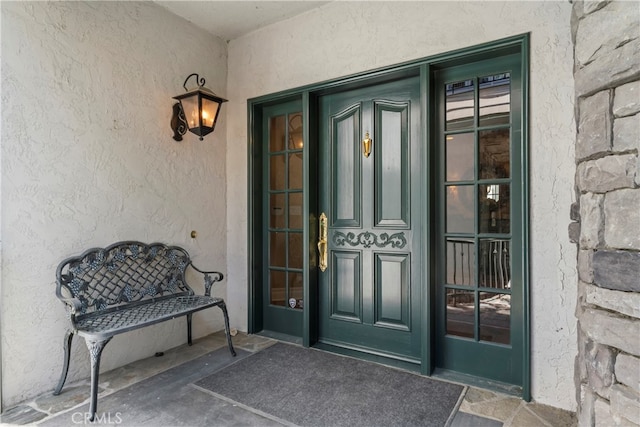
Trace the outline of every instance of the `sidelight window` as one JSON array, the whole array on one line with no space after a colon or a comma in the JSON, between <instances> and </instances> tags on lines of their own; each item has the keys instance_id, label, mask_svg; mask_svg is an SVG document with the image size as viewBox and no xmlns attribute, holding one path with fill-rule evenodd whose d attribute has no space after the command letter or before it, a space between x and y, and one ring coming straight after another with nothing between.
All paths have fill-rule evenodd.
<instances>
[{"instance_id":1,"label":"sidelight window","mask_svg":"<svg viewBox=\"0 0 640 427\"><path fill-rule=\"evenodd\" d=\"M269 301L271 305L299 309L303 309L303 217L302 132L302 112L272 116L269 120L268 165L268 277Z\"/></svg>"},{"instance_id":2,"label":"sidelight window","mask_svg":"<svg viewBox=\"0 0 640 427\"><path fill-rule=\"evenodd\" d=\"M444 244L446 253L444 283L446 334L450 336L509 345L511 341L511 200L511 104L510 72L445 83L445 129L443 133L444 165Z\"/></svg>"}]
</instances>

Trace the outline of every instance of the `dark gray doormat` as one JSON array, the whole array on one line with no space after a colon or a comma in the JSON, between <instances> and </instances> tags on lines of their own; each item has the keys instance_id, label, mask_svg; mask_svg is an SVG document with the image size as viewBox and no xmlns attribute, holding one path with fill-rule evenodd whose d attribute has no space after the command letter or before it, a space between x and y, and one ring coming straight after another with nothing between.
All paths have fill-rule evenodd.
<instances>
[{"instance_id":1,"label":"dark gray doormat","mask_svg":"<svg viewBox=\"0 0 640 427\"><path fill-rule=\"evenodd\" d=\"M464 387L431 379L407 372L364 361L288 344L278 343L219 371L195 383L199 387L251 408L301 426L442 426L446 425L459 400Z\"/></svg>"}]
</instances>

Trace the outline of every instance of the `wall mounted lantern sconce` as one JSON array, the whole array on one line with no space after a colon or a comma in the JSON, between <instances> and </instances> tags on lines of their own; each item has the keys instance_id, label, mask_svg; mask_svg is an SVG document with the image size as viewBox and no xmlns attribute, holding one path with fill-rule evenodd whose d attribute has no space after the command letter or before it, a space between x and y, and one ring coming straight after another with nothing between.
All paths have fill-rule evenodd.
<instances>
[{"instance_id":1,"label":"wall mounted lantern sconce","mask_svg":"<svg viewBox=\"0 0 640 427\"><path fill-rule=\"evenodd\" d=\"M183 86L187 93L173 97L180 102L174 104L173 109L173 115L171 121L171 127L174 132L173 138L177 141L181 141L183 136L187 130L199 136L200 141L206 135L213 132L217 121L222 103L227 102L227 100L218 96L209 89L204 86L205 82L205 78L200 78L198 74L193 73L185 79ZM189 91L186 85L190 78L195 76L198 85L197 89Z\"/></svg>"}]
</instances>

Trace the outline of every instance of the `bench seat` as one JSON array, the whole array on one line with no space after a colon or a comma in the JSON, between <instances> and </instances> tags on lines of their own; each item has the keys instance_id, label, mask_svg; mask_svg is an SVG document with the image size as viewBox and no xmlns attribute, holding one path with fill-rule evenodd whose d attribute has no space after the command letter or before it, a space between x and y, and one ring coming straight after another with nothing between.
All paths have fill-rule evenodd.
<instances>
[{"instance_id":1,"label":"bench seat","mask_svg":"<svg viewBox=\"0 0 640 427\"><path fill-rule=\"evenodd\" d=\"M193 295L177 296L171 296L151 302L147 302L139 304L131 304L105 312L95 312L77 319L75 324L78 335L98 339L104 339L119 334L190 314L207 308L216 306L224 302L221 298Z\"/></svg>"}]
</instances>

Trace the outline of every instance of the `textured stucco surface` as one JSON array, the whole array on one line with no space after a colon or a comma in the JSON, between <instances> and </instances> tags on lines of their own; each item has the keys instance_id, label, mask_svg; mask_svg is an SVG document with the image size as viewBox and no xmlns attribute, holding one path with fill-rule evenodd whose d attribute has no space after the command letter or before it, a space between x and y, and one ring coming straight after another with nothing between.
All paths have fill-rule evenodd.
<instances>
[{"instance_id":1,"label":"textured stucco surface","mask_svg":"<svg viewBox=\"0 0 640 427\"><path fill-rule=\"evenodd\" d=\"M569 221L567 211L574 198L573 190L575 129L573 111L572 49L570 35L571 4L566 2L336 2L229 42L228 96L233 100L228 111L227 144L228 194L247 194L247 164L246 99L469 46L531 31L530 134L531 242L530 246L532 349L532 391L534 400L566 409L575 409L573 374L573 360L576 353L576 330L574 314L576 295L575 246L570 243L566 232ZM233 323L247 328L247 197L229 199L227 210L228 227L227 249L229 278L228 295Z\"/></svg>"},{"instance_id":2,"label":"textured stucco surface","mask_svg":"<svg viewBox=\"0 0 640 427\"><path fill-rule=\"evenodd\" d=\"M189 133L181 143L173 141L169 124L174 95L181 93L185 76L195 71L207 79L207 86L224 97L227 74L226 44L150 2L2 2L2 304L1 311L2 355L2 396L4 408L55 387L62 364L62 343L67 321L64 308L55 296L55 268L61 259L90 247L103 246L118 240L160 241L187 247L198 266L226 270L226 248L225 119L220 119L216 133L201 141ZM115 337L103 352L102 371L107 370L186 342L186 322L185 318ZM69 381L89 376L88 354L83 339L75 339ZM194 316L194 336L201 336L223 327L219 311L207 310ZM225 296L226 284L216 285L215 294ZM190 230L198 230L198 239L190 239ZM202 293L201 283L194 288Z\"/></svg>"}]
</instances>

